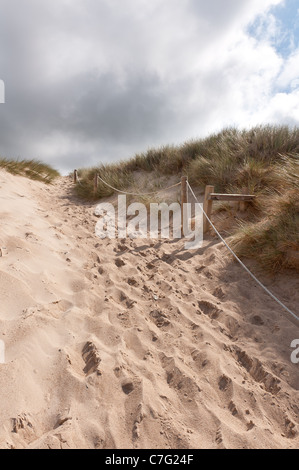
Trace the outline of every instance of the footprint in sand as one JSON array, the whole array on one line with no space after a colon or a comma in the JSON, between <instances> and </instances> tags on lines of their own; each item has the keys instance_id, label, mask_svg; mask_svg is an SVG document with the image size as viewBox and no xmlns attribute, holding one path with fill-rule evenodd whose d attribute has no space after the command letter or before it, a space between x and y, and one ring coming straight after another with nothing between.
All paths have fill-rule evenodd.
<instances>
[{"instance_id":1,"label":"footprint in sand","mask_svg":"<svg viewBox=\"0 0 299 470\"><path fill-rule=\"evenodd\" d=\"M101 360L98 349L97 348L93 342L89 341L87 342L86 342L82 350L82 356L85 363L85 366L83 370L86 375L89 375L95 372L98 374L96 375L101 375L101 372L99 368L99 363L100 365Z\"/></svg>"},{"instance_id":2,"label":"footprint in sand","mask_svg":"<svg viewBox=\"0 0 299 470\"><path fill-rule=\"evenodd\" d=\"M135 300L131 299L122 291L117 291L115 294L115 300L118 302L125 303L127 308L131 308L137 303Z\"/></svg>"},{"instance_id":3,"label":"footprint in sand","mask_svg":"<svg viewBox=\"0 0 299 470\"><path fill-rule=\"evenodd\" d=\"M23 413L14 418L11 419L12 429L12 433L19 434L21 434L23 438L30 440L32 440L32 439L35 434L35 429L33 425L31 417L30 417L24 413Z\"/></svg>"},{"instance_id":4,"label":"footprint in sand","mask_svg":"<svg viewBox=\"0 0 299 470\"><path fill-rule=\"evenodd\" d=\"M219 389L222 391L227 391L229 387L232 383L232 380L228 377L224 375L223 375L219 378L218 385Z\"/></svg>"},{"instance_id":5,"label":"footprint in sand","mask_svg":"<svg viewBox=\"0 0 299 470\"><path fill-rule=\"evenodd\" d=\"M260 326L264 325L264 320L258 315L254 315L250 320L253 325Z\"/></svg>"},{"instance_id":6,"label":"footprint in sand","mask_svg":"<svg viewBox=\"0 0 299 470\"><path fill-rule=\"evenodd\" d=\"M38 237L32 232L26 232L25 235L26 240L29 240L27 239L31 240L38 241Z\"/></svg>"},{"instance_id":7,"label":"footprint in sand","mask_svg":"<svg viewBox=\"0 0 299 470\"><path fill-rule=\"evenodd\" d=\"M222 312L217 306L207 301L198 301L198 306L201 312L208 316L212 319L217 319Z\"/></svg>"},{"instance_id":8,"label":"footprint in sand","mask_svg":"<svg viewBox=\"0 0 299 470\"><path fill-rule=\"evenodd\" d=\"M215 439L217 444L222 444L223 441L221 429L219 428L216 433L216 439Z\"/></svg>"},{"instance_id":9,"label":"footprint in sand","mask_svg":"<svg viewBox=\"0 0 299 470\"><path fill-rule=\"evenodd\" d=\"M123 267L124 265L125 267L125 263L121 258L117 258L115 261L115 265L119 268Z\"/></svg>"},{"instance_id":10,"label":"footprint in sand","mask_svg":"<svg viewBox=\"0 0 299 470\"><path fill-rule=\"evenodd\" d=\"M136 286L134 287L138 286L138 283L135 278L132 277L127 279L127 283L131 286Z\"/></svg>"},{"instance_id":11,"label":"footprint in sand","mask_svg":"<svg viewBox=\"0 0 299 470\"><path fill-rule=\"evenodd\" d=\"M121 243L117 245L117 248L114 248L114 252L118 252L116 251L123 252L128 251L129 249L124 242L122 245Z\"/></svg>"},{"instance_id":12,"label":"footprint in sand","mask_svg":"<svg viewBox=\"0 0 299 470\"><path fill-rule=\"evenodd\" d=\"M223 291L221 287L217 287L213 292L213 296L221 300L225 297L225 293Z\"/></svg>"},{"instance_id":13,"label":"footprint in sand","mask_svg":"<svg viewBox=\"0 0 299 470\"><path fill-rule=\"evenodd\" d=\"M289 439L293 439L297 434L296 427L294 423L287 418L285 418L285 424L284 422L285 432L285 436Z\"/></svg>"},{"instance_id":14,"label":"footprint in sand","mask_svg":"<svg viewBox=\"0 0 299 470\"><path fill-rule=\"evenodd\" d=\"M55 423L54 429L55 429L62 426L67 422L72 420L72 416L70 416L69 411L69 409L67 412L63 412L58 415L56 425Z\"/></svg>"},{"instance_id":15,"label":"footprint in sand","mask_svg":"<svg viewBox=\"0 0 299 470\"><path fill-rule=\"evenodd\" d=\"M235 356L239 364L246 369L246 370L255 381L264 385L266 391L275 395L280 391L281 387L279 386L280 380L267 371L259 360L255 358L250 357L246 352L237 347L234 348Z\"/></svg>"},{"instance_id":16,"label":"footprint in sand","mask_svg":"<svg viewBox=\"0 0 299 470\"><path fill-rule=\"evenodd\" d=\"M230 402L228 406L229 411L231 412L233 416L237 416L238 414L238 412L236 406L233 401L230 401Z\"/></svg>"},{"instance_id":17,"label":"footprint in sand","mask_svg":"<svg viewBox=\"0 0 299 470\"><path fill-rule=\"evenodd\" d=\"M137 440L140 436L140 427L142 422L146 415L143 410L143 389L142 380L136 376L132 377L127 374L127 370L125 373L122 366L118 365L114 369L115 376L120 380L120 384L122 391L127 397L125 401L125 409L127 428L131 429L133 441Z\"/></svg>"},{"instance_id":18,"label":"footprint in sand","mask_svg":"<svg viewBox=\"0 0 299 470\"><path fill-rule=\"evenodd\" d=\"M160 358L162 366L166 373L166 379L167 383L170 387L174 389L183 397L188 400L188 404L191 406L195 404L196 397L201 390L193 378L185 375L177 365L175 359L172 357L168 357L162 353Z\"/></svg>"},{"instance_id":19,"label":"footprint in sand","mask_svg":"<svg viewBox=\"0 0 299 470\"><path fill-rule=\"evenodd\" d=\"M255 426L255 425L252 420L246 424L247 430L248 431L252 430Z\"/></svg>"},{"instance_id":20,"label":"footprint in sand","mask_svg":"<svg viewBox=\"0 0 299 470\"><path fill-rule=\"evenodd\" d=\"M134 441L140 437L140 426L143 420L146 416L146 415L143 410L143 405L141 402L138 406L133 426L132 433L133 441Z\"/></svg>"},{"instance_id":21,"label":"footprint in sand","mask_svg":"<svg viewBox=\"0 0 299 470\"><path fill-rule=\"evenodd\" d=\"M129 379L124 379L122 382L121 386L123 391L126 395L129 395L134 390L134 386L133 382Z\"/></svg>"},{"instance_id":22,"label":"footprint in sand","mask_svg":"<svg viewBox=\"0 0 299 470\"><path fill-rule=\"evenodd\" d=\"M198 350L196 349L191 352L191 356L197 367L200 370L204 369L209 363L208 357L207 353L202 353Z\"/></svg>"},{"instance_id":23,"label":"footprint in sand","mask_svg":"<svg viewBox=\"0 0 299 470\"><path fill-rule=\"evenodd\" d=\"M159 328L165 327L170 325L170 322L167 317L162 311L163 310L152 310L150 313L150 317L151 319L156 325Z\"/></svg>"}]
</instances>

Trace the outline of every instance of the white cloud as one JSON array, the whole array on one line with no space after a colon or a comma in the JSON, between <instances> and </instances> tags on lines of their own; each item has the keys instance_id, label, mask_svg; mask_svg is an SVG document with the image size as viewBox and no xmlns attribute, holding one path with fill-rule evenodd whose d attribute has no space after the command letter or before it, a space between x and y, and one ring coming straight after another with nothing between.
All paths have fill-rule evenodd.
<instances>
[{"instance_id":1,"label":"white cloud","mask_svg":"<svg viewBox=\"0 0 299 470\"><path fill-rule=\"evenodd\" d=\"M284 88L292 88L296 87L296 83L298 82L299 76L298 62L299 60L299 49L297 49L284 61L282 69L277 81L277 86Z\"/></svg>"},{"instance_id":2,"label":"white cloud","mask_svg":"<svg viewBox=\"0 0 299 470\"><path fill-rule=\"evenodd\" d=\"M61 155L61 167L72 167L74 155L79 161L81 154L86 160L83 164L89 164L95 160L120 159L150 146L181 141L232 125L243 127L262 122L286 122L299 123L296 107L298 102L298 76L296 70L299 52L295 50L290 58L283 59L272 44L280 29L279 22L269 11L270 6L284 3L280 0L220 0L151 0L51 0L28 0L23 4L16 0L0 0L0 8L6 13L0 19L0 74L7 86L7 104L0 109L1 126L0 130L1 152L10 155L38 156L56 163ZM245 28L262 14L254 39Z\"/></svg>"},{"instance_id":3,"label":"white cloud","mask_svg":"<svg viewBox=\"0 0 299 470\"><path fill-rule=\"evenodd\" d=\"M264 108L261 112L260 118L262 122L267 122L277 124L284 123L292 126L296 125L297 127L299 123L299 88L291 93L277 93L269 100Z\"/></svg>"}]
</instances>

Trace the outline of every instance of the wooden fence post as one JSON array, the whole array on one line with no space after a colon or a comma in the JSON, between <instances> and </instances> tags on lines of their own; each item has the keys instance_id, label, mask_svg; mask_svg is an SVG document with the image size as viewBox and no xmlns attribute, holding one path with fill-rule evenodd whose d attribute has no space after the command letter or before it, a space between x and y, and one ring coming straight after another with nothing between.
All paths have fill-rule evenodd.
<instances>
[{"instance_id":1,"label":"wooden fence post","mask_svg":"<svg viewBox=\"0 0 299 470\"><path fill-rule=\"evenodd\" d=\"M240 201L239 205L239 209L241 212L245 212L246 208L246 203L247 205L246 201ZM247 194L247 192L248 192L246 187L243 187L241 193L243 194Z\"/></svg>"},{"instance_id":2,"label":"wooden fence post","mask_svg":"<svg viewBox=\"0 0 299 470\"><path fill-rule=\"evenodd\" d=\"M94 195L98 194L97 193L98 185L98 175L99 174L95 173L94 180Z\"/></svg>"},{"instance_id":3,"label":"wooden fence post","mask_svg":"<svg viewBox=\"0 0 299 470\"><path fill-rule=\"evenodd\" d=\"M184 233L184 224L185 218L187 214L184 210L184 203L187 203L188 201L187 186L187 178L186 176L182 176L181 179L181 215L182 233L182 237Z\"/></svg>"},{"instance_id":4,"label":"wooden fence post","mask_svg":"<svg viewBox=\"0 0 299 470\"><path fill-rule=\"evenodd\" d=\"M77 181L77 169L75 169L74 172L74 182L76 185Z\"/></svg>"},{"instance_id":5,"label":"wooden fence post","mask_svg":"<svg viewBox=\"0 0 299 470\"><path fill-rule=\"evenodd\" d=\"M207 185L205 189L205 194L204 198L203 209L209 218L210 219L211 218L212 210L212 205L213 201L209 199L209 195L214 192L214 186L210 185ZM207 233L209 230L210 225L207 219L204 214L203 219L203 233Z\"/></svg>"}]
</instances>

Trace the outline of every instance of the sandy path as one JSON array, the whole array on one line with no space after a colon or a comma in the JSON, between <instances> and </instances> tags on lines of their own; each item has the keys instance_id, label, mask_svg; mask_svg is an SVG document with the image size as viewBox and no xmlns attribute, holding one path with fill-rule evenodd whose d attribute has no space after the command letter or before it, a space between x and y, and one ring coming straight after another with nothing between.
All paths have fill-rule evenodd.
<instances>
[{"instance_id":1,"label":"sandy path","mask_svg":"<svg viewBox=\"0 0 299 470\"><path fill-rule=\"evenodd\" d=\"M0 339L5 342L6 364L0 364L0 448L237 448L295 448L299 445L298 366L290 361L290 342L299 336L298 327L284 317L280 308L227 255L226 249L215 239L210 237L202 248L194 252L184 250L183 241L101 240L94 235L96 220L93 205L80 203L72 195L72 181L62 177L51 187L0 172L1 229L0 239L3 255L0 259ZM299 280L289 275L272 280L263 279L292 310L298 310Z\"/></svg>"}]
</instances>

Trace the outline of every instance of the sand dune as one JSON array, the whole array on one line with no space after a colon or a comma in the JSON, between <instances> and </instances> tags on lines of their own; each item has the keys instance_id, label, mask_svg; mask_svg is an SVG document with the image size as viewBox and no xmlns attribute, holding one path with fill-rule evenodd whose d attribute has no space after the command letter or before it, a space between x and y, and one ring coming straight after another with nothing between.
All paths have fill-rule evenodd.
<instances>
[{"instance_id":1,"label":"sand dune","mask_svg":"<svg viewBox=\"0 0 299 470\"><path fill-rule=\"evenodd\" d=\"M215 238L209 237L198 251L185 251L183 241L133 240L101 240L94 235L96 220L93 204L83 204L72 197L72 181L64 176L51 187L0 171L0 248L0 338L5 344L6 363L0 365L0 448L297 448L299 443L298 366L290 361L290 342L299 336L298 327L284 316L280 308L228 255L225 247ZM293 310L298 310L299 280L290 274L263 281Z\"/></svg>"}]
</instances>

